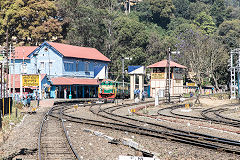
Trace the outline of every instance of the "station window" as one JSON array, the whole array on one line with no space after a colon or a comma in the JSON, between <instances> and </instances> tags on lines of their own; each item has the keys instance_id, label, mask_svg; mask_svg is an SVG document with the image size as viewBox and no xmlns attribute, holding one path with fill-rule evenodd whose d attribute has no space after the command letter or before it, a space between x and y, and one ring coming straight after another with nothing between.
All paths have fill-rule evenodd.
<instances>
[{"instance_id":1,"label":"station window","mask_svg":"<svg viewBox=\"0 0 240 160\"><path fill-rule=\"evenodd\" d=\"M182 69L180 68L174 68L174 72L177 73L182 73Z\"/></svg>"},{"instance_id":2,"label":"station window","mask_svg":"<svg viewBox=\"0 0 240 160\"><path fill-rule=\"evenodd\" d=\"M52 68L53 63L51 62L49 62L49 67Z\"/></svg>"},{"instance_id":3,"label":"station window","mask_svg":"<svg viewBox=\"0 0 240 160\"><path fill-rule=\"evenodd\" d=\"M165 68L153 68L153 73L164 73L165 72Z\"/></svg>"},{"instance_id":4,"label":"station window","mask_svg":"<svg viewBox=\"0 0 240 160\"><path fill-rule=\"evenodd\" d=\"M64 67L65 71L74 71L74 63L68 62L64 62Z\"/></svg>"},{"instance_id":5,"label":"station window","mask_svg":"<svg viewBox=\"0 0 240 160\"><path fill-rule=\"evenodd\" d=\"M89 64L90 66L89 62L85 62L85 66L84 64L85 68L85 72L89 72Z\"/></svg>"},{"instance_id":6,"label":"station window","mask_svg":"<svg viewBox=\"0 0 240 160\"><path fill-rule=\"evenodd\" d=\"M79 70L79 61L76 61L76 72L80 71Z\"/></svg>"},{"instance_id":7,"label":"station window","mask_svg":"<svg viewBox=\"0 0 240 160\"><path fill-rule=\"evenodd\" d=\"M43 69L44 67L44 62L40 62L40 68Z\"/></svg>"}]
</instances>

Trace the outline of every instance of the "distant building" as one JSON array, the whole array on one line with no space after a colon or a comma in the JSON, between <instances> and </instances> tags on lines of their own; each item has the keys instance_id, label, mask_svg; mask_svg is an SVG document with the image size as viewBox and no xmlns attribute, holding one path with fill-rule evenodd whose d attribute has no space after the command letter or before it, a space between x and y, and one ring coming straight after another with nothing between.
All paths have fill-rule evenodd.
<instances>
[{"instance_id":1,"label":"distant building","mask_svg":"<svg viewBox=\"0 0 240 160\"><path fill-rule=\"evenodd\" d=\"M43 88L44 91L47 90L50 97L55 98L57 94L57 98L64 98L63 94L64 90L70 95L77 98L82 97L92 97L97 94L98 79L104 79L108 78L108 64L110 60L96 49L94 48L82 47L59 43L49 42L45 42L38 46L24 46L15 48L15 74L42 74L46 75L51 85L50 89ZM11 65L10 72L13 73L13 68Z\"/></svg>"},{"instance_id":2,"label":"distant building","mask_svg":"<svg viewBox=\"0 0 240 160\"><path fill-rule=\"evenodd\" d=\"M167 60L163 60L161 61L156 63L149 66L147 67L151 69L151 79L150 81L151 85L150 94L153 98L159 92L161 91L159 90L165 91L166 87L166 79L168 67L167 64ZM171 70L170 75L170 95L179 95L183 94L183 69L188 68L184 66L179 64L172 61L170 61L170 66Z\"/></svg>"}]
</instances>

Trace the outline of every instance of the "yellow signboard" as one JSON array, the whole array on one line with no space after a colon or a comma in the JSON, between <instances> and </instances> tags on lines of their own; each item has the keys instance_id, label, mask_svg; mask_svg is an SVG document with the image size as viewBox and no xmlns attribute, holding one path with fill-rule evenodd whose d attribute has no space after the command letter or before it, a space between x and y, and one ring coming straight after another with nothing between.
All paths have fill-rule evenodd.
<instances>
[{"instance_id":1,"label":"yellow signboard","mask_svg":"<svg viewBox=\"0 0 240 160\"><path fill-rule=\"evenodd\" d=\"M165 73L152 73L151 75L151 79L165 79Z\"/></svg>"},{"instance_id":2,"label":"yellow signboard","mask_svg":"<svg viewBox=\"0 0 240 160\"><path fill-rule=\"evenodd\" d=\"M186 85L189 86L196 86L196 84L195 83L191 83L187 82Z\"/></svg>"},{"instance_id":3,"label":"yellow signboard","mask_svg":"<svg viewBox=\"0 0 240 160\"><path fill-rule=\"evenodd\" d=\"M23 87L28 86L39 86L39 75L22 75L22 86L25 86Z\"/></svg>"},{"instance_id":4,"label":"yellow signboard","mask_svg":"<svg viewBox=\"0 0 240 160\"><path fill-rule=\"evenodd\" d=\"M77 109L78 107L78 105L74 105L74 108Z\"/></svg>"},{"instance_id":5,"label":"yellow signboard","mask_svg":"<svg viewBox=\"0 0 240 160\"><path fill-rule=\"evenodd\" d=\"M135 113L135 109L131 109L131 112L134 113Z\"/></svg>"}]
</instances>

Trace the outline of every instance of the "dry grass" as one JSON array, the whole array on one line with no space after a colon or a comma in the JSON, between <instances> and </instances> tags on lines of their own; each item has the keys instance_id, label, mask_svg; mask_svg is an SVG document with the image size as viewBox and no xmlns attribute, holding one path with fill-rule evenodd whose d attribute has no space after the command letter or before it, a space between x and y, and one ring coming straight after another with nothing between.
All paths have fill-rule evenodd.
<instances>
[{"instance_id":1,"label":"dry grass","mask_svg":"<svg viewBox=\"0 0 240 160\"><path fill-rule=\"evenodd\" d=\"M13 127L17 125L23 118L23 116L22 111L24 110L23 106L19 104L15 104L14 106L13 104L12 112L9 116L9 114L4 115L3 119L2 120L2 129L0 131L0 144L4 142L7 138Z\"/></svg>"}]
</instances>

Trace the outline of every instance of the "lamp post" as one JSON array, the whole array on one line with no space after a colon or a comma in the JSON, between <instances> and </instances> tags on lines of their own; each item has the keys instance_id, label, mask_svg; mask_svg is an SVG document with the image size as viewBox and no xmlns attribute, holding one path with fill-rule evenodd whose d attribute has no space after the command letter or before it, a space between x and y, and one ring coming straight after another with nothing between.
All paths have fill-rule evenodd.
<instances>
[{"instance_id":1,"label":"lamp post","mask_svg":"<svg viewBox=\"0 0 240 160\"><path fill-rule=\"evenodd\" d=\"M124 60L132 60L132 58L130 57L122 57L122 77L123 81L122 79L123 85L123 100L125 98L124 91L125 86L124 83Z\"/></svg>"},{"instance_id":2,"label":"lamp post","mask_svg":"<svg viewBox=\"0 0 240 160\"><path fill-rule=\"evenodd\" d=\"M171 78L170 80L171 76L170 73L171 75L170 70L170 62L171 54L171 50L169 47L168 52L167 64L168 68L168 101L170 104L170 92L171 86L170 88L171 84Z\"/></svg>"}]
</instances>

